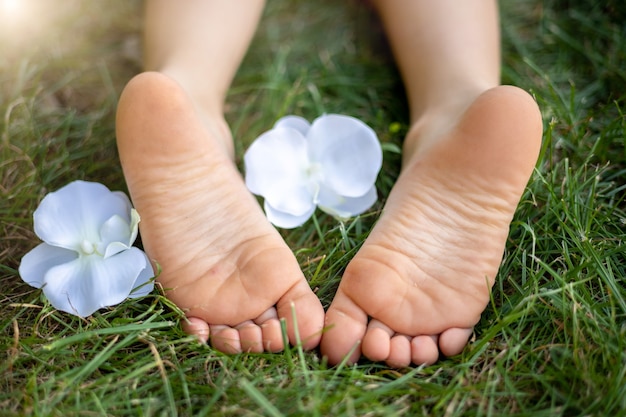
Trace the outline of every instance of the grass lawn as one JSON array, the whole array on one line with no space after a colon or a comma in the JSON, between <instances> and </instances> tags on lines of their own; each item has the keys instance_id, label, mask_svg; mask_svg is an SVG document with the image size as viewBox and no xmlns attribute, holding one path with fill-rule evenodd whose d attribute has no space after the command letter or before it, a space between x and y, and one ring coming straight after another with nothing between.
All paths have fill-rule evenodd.
<instances>
[{"instance_id":1,"label":"grass lawn","mask_svg":"<svg viewBox=\"0 0 626 417\"><path fill-rule=\"evenodd\" d=\"M26 20L0 0L0 415L70 416L235 415L391 416L396 415L626 416L626 76L626 3L620 1L558 0L502 2L503 82L520 86L535 95L544 117L544 139L540 160L518 208L491 301L464 353L427 368L393 369L366 361L354 366L328 367L318 354L291 347L283 353L226 356L185 336L178 326L182 313L157 292L82 319L54 310L40 292L23 283L16 272L22 255L39 242L32 229L32 213L45 194L77 179L98 181L113 189L126 190L115 148L114 117L117 99L125 82L140 69L141 5L140 1L92 2L85 0L50 2L21 0L33 8ZM399 170L398 148L407 129L407 110L402 87L375 16L358 2L270 0L255 40L230 92L227 114L241 156L247 145L283 114L298 114L311 119L325 112L350 113L375 128L384 147L385 162L377 184L382 199L371 212L342 226L323 212L300 228L283 233L325 306L329 303L346 265L368 233Z\"/></svg>"}]
</instances>

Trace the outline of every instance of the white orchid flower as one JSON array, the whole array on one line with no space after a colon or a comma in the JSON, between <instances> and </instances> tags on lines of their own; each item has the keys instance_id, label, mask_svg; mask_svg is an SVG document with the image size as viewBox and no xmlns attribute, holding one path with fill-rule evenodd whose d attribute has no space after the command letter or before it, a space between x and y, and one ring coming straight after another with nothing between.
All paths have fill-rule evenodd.
<instances>
[{"instance_id":1,"label":"white orchid flower","mask_svg":"<svg viewBox=\"0 0 626 417\"><path fill-rule=\"evenodd\" d=\"M283 228L293 228L301 225L309 219L317 207L339 219L346 219L362 213L371 207L377 199L375 181L382 164L382 150L375 132L360 120L345 115L329 114L318 117L312 124L300 116L287 116L278 120L274 127L257 138L248 149L244 157L246 174L245 179L248 189L253 193L264 197L264 209L269 220L276 226Z\"/></svg>"},{"instance_id":2,"label":"white orchid flower","mask_svg":"<svg viewBox=\"0 0 626 417\"><path fill-rule=\"evenodd\" d=\"M43 242L25 255L22 259L19 269L20 276L29 285L43 289L44 294L55 308L82 317L88 316L100 308L120 303L126 298L147 295L153 288L153 269L145 253L132 245L138 234L139 215L132 207L128 198L123 192L112 192L102 184L91 182L75 181L56 191L49 194L43 199L33 215L35 233Z\"/></svg>"}]
</instances>

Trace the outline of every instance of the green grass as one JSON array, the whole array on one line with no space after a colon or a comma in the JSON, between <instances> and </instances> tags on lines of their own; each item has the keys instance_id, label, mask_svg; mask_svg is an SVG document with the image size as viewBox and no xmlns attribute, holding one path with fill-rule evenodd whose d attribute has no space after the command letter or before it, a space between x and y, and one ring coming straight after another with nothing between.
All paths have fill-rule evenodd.
<instances>
[{"instance_id":1,"label":"green grass","mask_svg":"<svg viewBox=\"0 0 626 417\"><path fill-rule=\"evenodd\" d=\"M32 212L45 194L78 178L99 181L114 189L125 189L114 143L114 107L124 82L140 69L131 47L140 34L140 2L114 2L107 8L76 0L48 15L48 24L30 38L0 28L0 304L0 415L70 416L75 415L387 415L531 415L536 416L619 415L626 414L626 118L626 50L625 7L621 1L561 0L502 2L504 81L530 90L542 108L545 130L541 157L516 214L492 299L466 351L430 367L396 370L366 362L353 366L328 367L315 352L303 352L295 346L280 354L226 356L193 341L179 330L180 312L157 292L81 319L53 310L40 293L24 284L16 274L21 256L38 242L32 230ZM312 119L323 112L349 113L364 120L377 131L387 151L378 187L384 199L399 172L397 148L407 128L406 106L401 85L373 14L356 2L272 2L230 94L227 117L238 141L238 154L281 115L295 113ZM374 222L382 200L371 213L341 226L322 213L299 229L283 233L325 306L329 303L345 267Z\"/></svg>"}]
</instances>

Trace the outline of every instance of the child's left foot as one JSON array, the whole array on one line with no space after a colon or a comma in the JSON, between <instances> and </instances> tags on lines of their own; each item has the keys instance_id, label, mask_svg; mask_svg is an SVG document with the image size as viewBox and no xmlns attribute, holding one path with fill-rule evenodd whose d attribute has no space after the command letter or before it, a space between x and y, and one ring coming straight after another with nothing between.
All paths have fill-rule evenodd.
<instances>
[{"instance_id":1,"label":"child's left foot","mask_svg":"<svg viewBox=\"0 0 626 417\"><path fill-rule=\"evenodd\" d=\"M537 159L542 133L541 117L536 104L528 94L514 87L497 87L483 93L469 106L456 125L447 134L405 156L405 166L387 201L381 218L359 252L347 267L337 293L326 315L326 329L321 342L322 352L334 365L350 354L349 362L355 362L362 354L374 361L383 361L394 367L435 363L441 355L454 355L461 352L486 306L501 260L512 217Z\"/></svg>"}]
</instances>

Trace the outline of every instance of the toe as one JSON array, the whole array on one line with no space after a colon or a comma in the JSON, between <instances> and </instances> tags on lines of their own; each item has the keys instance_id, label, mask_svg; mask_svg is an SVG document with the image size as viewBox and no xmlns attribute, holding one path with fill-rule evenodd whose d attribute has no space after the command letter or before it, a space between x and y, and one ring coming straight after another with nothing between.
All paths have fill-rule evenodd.
<instances>
[{"instance_id":1,"label":"toe","mask_svg":"<svg viewBox=\"0 0 626 417\"><path fill-rule=\"evenodd\" d=\"M264 348L267 352L271 352L276 353L284 350L284 341L282 331L281 322L276 318L265 321L261 326L263 337L263 342Z\"/></svg>"},{"instance_id":2,"label":"toe","mask_svg":"<svg viewBox=\"0 0 626 417\"><path fill-rule=\"evenodd\" d=\"M324 311L320 301L312 291L304 277L296 283L277 303L277 309L278 317L285 320L287 324L287 331L290 343L293 345L301 344L306 351L317 347L320 341L324 322Z\"/></svg>"},{"instance_id":3,"label":"toe","mask_svg":"<svg viewBox=\"0 0 626 417\"><path fill-rule=\"evenodd\" d=\"M439 340L439 348L442 354L446 356L453 356L462 352L474 330L471 328L451 328L441 333Z\"/></svg>"},{"instance_id":4,"label":"toe","mask_svg":"<svg viewBox=\"0 0 626 417\"><path fill-rule=\"evenodd\" d=\"M361 351L360 344L366 332L367 322L367 314L358 306L342 291L340 287L333 301L326 314L325 330L321 342L321 351L323 355L327 357L330 364L337 364L346 359L348 363L355 363L361 357Z\"/></svg>"},{"instance_id":5,"label":"toe","mask_svg":"<svg viewBox=\"0 0 626 417\"><path fill-rule=\"evenodd\" d=\"M413 338L411 342L411 361L416 365L431 365L437 362L439 358L439 351L437 343L439 337L435 336L429 336L421 335Z\"/></svg>"},{"instance_id":6,"label":"toe","mask_svg":"<svg viewBox=\"0 0 626 417\"><path fill-rule=\"evenodd\" d=\"M237 328L239 335L240 344L242 352L260 353L263 352L264 347L263 344L263 338L262 329L258 325L251 321L247 321L236 327Z\"/></svg>"},{"instance_id":7,"label":"toe","mask_svg":"<svg viewBox=\"0 0 626 417\"><path fill-rule=\"evenodd\" d=\"M398 334L391 338L390 343L390 354L386 361L387 365L393 368L403 368L408 367L411 363L412 358L411 345L411 338L405 335Z\"/></svg>"},{"instance_id":8,"label":"toe","mask_svg":"<svg viewBox=\"0 0 626 417\"><path fill-rule=\"evenodd\" d=\"M381 322L373 318L369 323L365 334L363 338L362 347L362 354L372 361L385 361L390 357L391 347L391 339L395 332L390 328Z\"/></svg>"},{"instance_id":9,"label":"toe","mask_svg":"<svg viewBox=\"0 0 626 417\"><path fill-rule=\"evenodd\" d=\"M209 325L203 320L199 318L195 317L189 317L182 321L182 328L184 332L190 335L194 335L198 338L201 343L207 343L210 334Z\"/></svg>"},{"instance_id":10,"label":"toe","mask_svg":"<svg viewBox=\"0 0 626 417\"><path fill-rule=\"evenodd\" d=\"M241 353L242 350L239 333L237 329L228 326L220 325L210 325L211 343L215 349L228 354L234 354Z\"/></svg>"},{"instance_id":11,"label":"toe","mask_svg":"<svg viewBox=\"0 0 626 417\"><path fill-rule=\"evenodd\" d=\"M281 323L279 319L275 308L271 307L253 321L258 325L262 332L263 346L265 351L272 352L281 352L284 348L284 341L282 332Z\"/></svg>"}]
</instances>

